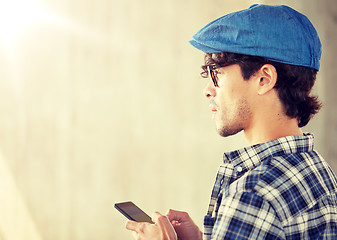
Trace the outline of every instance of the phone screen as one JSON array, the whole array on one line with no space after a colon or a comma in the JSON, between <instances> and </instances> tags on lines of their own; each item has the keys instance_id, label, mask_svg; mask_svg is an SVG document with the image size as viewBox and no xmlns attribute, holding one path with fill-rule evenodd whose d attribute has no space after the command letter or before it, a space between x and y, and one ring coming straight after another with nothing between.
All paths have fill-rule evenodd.
<instances>
[{"instance_id":1,"label":"phone screen","mask_svg":"<svg viewBox=\"0 0 337 240\"><path fill-rule=\"evenodd\" d=\"M148 215L132 202L124 202L120 203L117 203L114 205L116 209L129 219L138 222L148 222L153 224L152 220L151 219Z\"/></svg>"}]
</instances>

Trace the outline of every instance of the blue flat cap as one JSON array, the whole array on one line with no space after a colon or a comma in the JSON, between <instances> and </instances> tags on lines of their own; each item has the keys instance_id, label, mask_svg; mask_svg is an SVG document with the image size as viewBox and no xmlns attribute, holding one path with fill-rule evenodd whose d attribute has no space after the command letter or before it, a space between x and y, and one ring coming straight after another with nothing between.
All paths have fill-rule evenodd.
<instances>
[{"instance_id":1,"label":"blue flat cap","mask_svg":"<svg viewBox=\"0 0 337 240\"><path fill-rule=\"evenodd\" d=\"M319 70L320 66L321 50L321 43L318 35L314 27L307 17L291 8L283 5L279 5L273 6L256 4L244 10L228 14L215 20L204 27L195 34L190 42L195 48L208 53L228 52L263 57L269 60L294 65L309 67L314 69Z\"/></svg>"}]
</instances>

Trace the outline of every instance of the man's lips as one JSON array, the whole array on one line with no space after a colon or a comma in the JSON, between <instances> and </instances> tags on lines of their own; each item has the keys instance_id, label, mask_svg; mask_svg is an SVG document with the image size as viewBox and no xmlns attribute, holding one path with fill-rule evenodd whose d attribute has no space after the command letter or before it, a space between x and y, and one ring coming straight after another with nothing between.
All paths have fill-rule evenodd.
<instances>
[{"instance_id":1,"label":"man's lips","mask_svg":"<svg viewBox=\"0 0 337 240\"><path fill-rule=\"evenodd\" d=\"M214 105L210 105L209 107L212 113L213 119L215 115L216 113L217 115L217 110L215 106Z\"/></svg>"},{"instance_id":2,"label":"man's lips","mask_svg":"<svg viewBox=\"0 0 337 240\"><path fill-rule=\"evenodd\" d=\"M209 106L210 111L211 109L212 115L212 119L214 120L217 113L217 109L215 105L211 104Z\"/></svg>"},{"instance_id":3,"label":"man's lips","mask_svg":"<svg viewBox=\"0 0 337 240\"><path fill-rule=\"evenodd\" d=\"M209 106L209 108L212 112L216 112L217 111L217 107L215 103L213 102L211 102Z\"/></svg>"}]
</instances>

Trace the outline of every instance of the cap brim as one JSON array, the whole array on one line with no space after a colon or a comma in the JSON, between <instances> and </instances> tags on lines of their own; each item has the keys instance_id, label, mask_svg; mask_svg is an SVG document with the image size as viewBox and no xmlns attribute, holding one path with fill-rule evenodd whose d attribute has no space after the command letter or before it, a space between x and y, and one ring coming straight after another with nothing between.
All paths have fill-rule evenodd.
<instances>
[{"instance_id":1,"label":"cap brim","mask_svg":"<svg viewBox=\"0 0 337 240\"><path fill-rule=\"evenodd\" d=\"M224 51L217 49L216 49L203 44L201 44L198 42L194 40L192 40L188 42L194 47L197 48L197 49L207 53L219 53Z\"/></svg>"}]
</instances>

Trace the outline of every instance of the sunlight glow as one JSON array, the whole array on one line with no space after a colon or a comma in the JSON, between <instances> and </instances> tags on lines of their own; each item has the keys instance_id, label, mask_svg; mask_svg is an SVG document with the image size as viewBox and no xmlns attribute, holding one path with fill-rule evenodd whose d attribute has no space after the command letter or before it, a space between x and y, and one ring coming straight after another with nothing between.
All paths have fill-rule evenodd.
<instances>
[{"instance_id":1,"label":"sunlight glow","mask_svg":"<svg viewBox=\"0 0 337 240\"><path fill-rule=\"evenodd\" d=\"M19 96L23 90L23 84L24 78L22 69L25 64L26 59L31 59L34 61L35 53L38 57L41 51L40 45L43 40L43 46L47 46L49 41L56 46L65 47L62 44L72 38L83 40L101 46L110 46L110 40L109 36L98 28L90 27L81 21L76 15L72 15L67 12L57 11L51 4L45 5L38 0L0 0L0 61L6 64L4 73L0 77L6 76L10 77L11 83ZM60 40L60 42L54 41L53 37Z\"/></svg>"},{"instance_id":2,"label":"sunlight glow","mask_svg":"<svg viewBox=\"0 0 337 240\"><path fill-rule=\"evenodd\" d=\"M20 33L27 27L32 24L37 22L48 21L50 20L50 16L47 11L40 6L35 2L31 0L0 0L0 41L9 47L13 44Z\"/></svg>"},{"instance_id":3,"label":"sunlight glow","mask_svg":"<svg viewBox=\"0 0 337 240\"><path fill-rule=\"evenodd\" d=\"M30 30L29 27L36 27L41 24L47 24L54 27L61 28L76 35L80 35L91 41L101 42L105 42L106 40L105 34L92 29L90 29L77 22L49 11L34 0L0 0L0 45L3 44L8 51L11 52L13 47L19 40L24 41L21 37L25 32Z\"/></svg>"}]
</instances>

